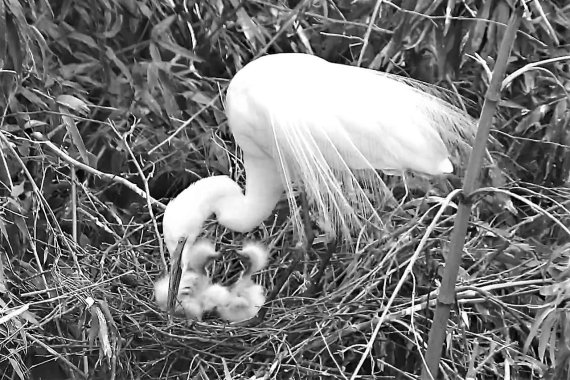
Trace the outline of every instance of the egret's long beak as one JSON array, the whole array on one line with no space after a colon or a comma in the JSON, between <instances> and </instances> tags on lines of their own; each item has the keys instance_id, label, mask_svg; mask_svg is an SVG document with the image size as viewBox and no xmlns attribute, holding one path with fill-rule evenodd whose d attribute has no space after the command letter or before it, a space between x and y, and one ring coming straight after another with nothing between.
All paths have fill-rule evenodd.
<instances>
[{"instance_id":1,"label":"egret's long beak","mask_svg":"<svg viewBox=\"0 0 570 380\"><path fill-rule=\"evenodd\" d=\"M185 245L187 237L183 237L178 240L177 246L172 257L171 267L167 301L167 310L169 314L173 314L175 310L175 305L180 284L182 272L181 264L181 255Z\"/></svg>"}]
</instances>

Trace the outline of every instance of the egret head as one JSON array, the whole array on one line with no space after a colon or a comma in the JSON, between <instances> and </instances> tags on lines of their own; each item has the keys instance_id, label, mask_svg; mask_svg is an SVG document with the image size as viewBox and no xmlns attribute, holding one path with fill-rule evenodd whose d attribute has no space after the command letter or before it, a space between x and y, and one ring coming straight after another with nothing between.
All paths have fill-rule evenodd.
<instances>
[{"instance_id":1,"label":"egret head","mask_svg":"<svg viewBox=\"0 0 570 380\"><path fill-rule=\"evenodd\" d=\"M172 255L177 246L179 238L187 237L185 248L181 257L189 256L188 250L192 247L197 238L202 231L202 227L206 219L218 209L217 204L225 198L229 198L239 196L243 196L241 188L227 176L213 176L199 180L180 193L177 197L170 201L164 214L163 223L163 227L164 239L168 250Z\"/></svg>"}]
</instances>

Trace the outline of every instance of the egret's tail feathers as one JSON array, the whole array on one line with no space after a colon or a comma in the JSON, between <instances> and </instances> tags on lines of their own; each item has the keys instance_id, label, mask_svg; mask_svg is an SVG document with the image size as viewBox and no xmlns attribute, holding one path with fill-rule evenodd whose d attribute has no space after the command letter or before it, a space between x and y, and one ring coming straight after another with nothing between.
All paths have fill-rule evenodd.
<instances>
[{"instance_id":1,"label":"egret's tail feathers","mask_svg":"<svg viewBox=\"0 0 570 380\"><path fill-rule=\"evenodd\" d=\"M450 154L450 158L458 164L467 162L475 136L478 122L462 109L465 100L453 92L435 85L387 73L374 72L378 75L406 87L410 94L407 102L410 110L415 109L426 117L430 128L435 130L444 143ZM444 172L449 173L454 170Z\"/></svg>"},{"instance_id":2,"label":"egret's tail feathers","mask_svg":"<svg viewBox=\"0 0 570 380\"><path fill-rule=\"evenodd\" d=\"M279 166L294 218L295 230L302 234L304 230L294 197L293 183L301 185L325 229L340 231L348 237L365 223L382 224L377 210L383 206L372 201L371 192L391 201L391 193L376 170L392 174L401 174L408 170L429 175L438 175L453 172L453 164L463 162L475 134L476 124L468 114L449 102L453 93L413 80L358 67L330 63L317 57L303 54L279 54L260 58L239 72L232 81L228 94L230 124L240 145L261 155L270 153ZM271 126L271 133L266 133L267 124ZM462 159L456 161L458 154Z\"/></svg>"},{"instance_id":3,"label":"egret's tail feathers","mask_svg":"<svg viewBox=\"0 0 570 380\"><path fill-rule=\"evenodd\" d=\"M328 63L318 58L299 57L299 66L294 72L294 77L279 77L270 86L283 88L283 94L278 93L258 101L263 102L273 131L273 156L280 165L291 206L295 206L292 188L294 182L301 183L321 222L335 230L340 230L347 236L364 223L381 224L377 210L384 205L372 201L371 192L388 201L394 199L376 169L391 174L401 174L408 170L431 175L447 174L454 171L453 164L458 153L467 158L477 125L468 114L445 100L449 95L436 87L396 76L362 68ZM297 231L304 231L299 213L294 213ZM291 64L298 60L291 55Z\"/></svg>"}]
</instances>

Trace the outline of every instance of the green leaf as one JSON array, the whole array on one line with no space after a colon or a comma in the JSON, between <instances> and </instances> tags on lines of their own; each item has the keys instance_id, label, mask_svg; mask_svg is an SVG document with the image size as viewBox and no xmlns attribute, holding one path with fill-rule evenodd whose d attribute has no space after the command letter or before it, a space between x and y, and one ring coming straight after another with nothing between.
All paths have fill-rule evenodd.
<instances>
[{"instance_id":1,"label":"green leaf","mask_svg":"<svg viewBox=\"0 0 570 380\"><path fill-rule=\"evenodd\" d=\"M551 342L551 331L556 328L555 323L556 325L558 321L559 313L556 311L549 314L542 324L540 336L539 335L538 355L540 360L544 361L545 352L547 347L550 345L556 345L556 341Z\"/></svg>"},{"instance_id":2,"label":"green leaf","mask_svg":"<svg viewBox=\"0 0 570 380\"><path fill-rule=\"evenodd\" d=\"M77 112L82 114L86 114L89 112L89 108L85 102L73 96L69 95L59 95L56 99L57 103Z\"/></svg>"},{"instance_id":3,"label":"green leaf","mask_svg":"<svg viewBox=\"0 0 570 380\"><path fill-rule=\"evenodd\" d=\"M133 82L131 73L130 71L124 63L118 58L113 50L109 47L108 46L105 50L106 55L121 71L127 80L131 83Z\"/></svg>"},{"instance_id":4,"label":"green leaf","mask_svg":"<svg viewBox=\"0 0 570 380\"><path fill-rule=\"evenodd\" d=\"M7 39L6 41L7 35L6 14L5 5L4 1L0 1L0 65L3 66L6 59L7 43Z\"/></svg>"},{"instance_id":5,"label":"green leaf","mask_svg":"<svg viewBox=\"0 0 570 380\"><path fill-rule=\"evenodd\" d=\"M25 87L21 86L18 89L18 93L23 96L29 101L38 107L42 109L47 109L48 107L46 103L35 93Z\"/></svg>"},{"instance_id":6,"label":"green leaf","mask_svg":"<svg viewBox=\"0 0 570 380\"><path fill-rule=\"evenodd\" d=\"M17 20L19 24L18 26L21 28L27 27L25 26L29 25L27 24L25 14L20 1L14 0L5 0L8 9Z\"/></svg>"},{"instance_id":7,"label":"green leaf","mask_svg":"<svg viewBox=\"0 0 570 380\"><path fill-rule=\"evenodd\" d=\"M25 376L24 371L21 366L20 363L12 356L18 356L16 352L12 349L9 349L11 353L7 357L9 362L13 369L21 380L23 380L27 379L27 376Z\"/></svg>"},{"instance_id":8,"label":"green leaf","mask_svg":"<svg viewBox=\"0 0 570 380\"><path fill-rule=\"evenodd\" d=\"M94 49L98 49L98 45L96 41L90 36L74 31L67 36L71 39L73 39L79 41Z\"/></svg>"},{"instance_id":9,"label":"green leaf","mask_svg":"<svg viewBox=\"0 0 570 380\"><path fill-rule=\"evenodd\" d=\"M177 16L178 15L172 15L167 17L153 27L151 35L152 35L152 39L155 41L163 40L168 32L172 23L176 20Z\"/></svg>"},{"instance_id":10,"label":"green leaf","mask_svg":"<svg viewBox=\"0 0 570 380\"><path fill-rule=\"evenodd\" d=\"M85 112L89 110L86 104L78 98L68 95L61 95L56 98L56 102L60 105L61 118L65 125L67 130L71 136L72 140L80 155L84 163L90 165L90 158L74 119L68 111L69 108L78 112L84 111Z\"/></svg>"},{"instance_id":11,"label":"green leaf","mask_svg":"<svg viewBox=\"0 0 570 380\"><path fill-rule=\"evenodd\" d=\"M17 27L13 21L13 17L8 16L6 19L6 39L8 51L8 55L6 58L10 58L13 69L19 73L21 72L23 61L24 60L22 50L21 43Z\"/></svg>"}]
</instances>

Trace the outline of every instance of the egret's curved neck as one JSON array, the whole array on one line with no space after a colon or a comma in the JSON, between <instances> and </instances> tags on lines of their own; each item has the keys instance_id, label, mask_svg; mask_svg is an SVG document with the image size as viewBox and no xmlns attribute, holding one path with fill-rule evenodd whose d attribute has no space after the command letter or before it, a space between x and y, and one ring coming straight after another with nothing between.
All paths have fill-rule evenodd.
<instances>
[{"instance_id":1,"label":"egret's curved neck","mask_svg":"<svg viewBox=\"0 0 570 380\"><path fill-rule=\"evenodd\" d=\"M203 222L214 212L213 207L218 200L224 197L231 196L243 196L242 191L239 185L227 176L211 176L195 182L183 191L175 198L170 201L166 208L163 219L163 229L164 237L168 250L172 255L177 246L178 240L182 237L188 238L184 249L189 249L194 243L196 239L202 231Z\"/></svg>"},{"instance_id":2,"label":"egret's curved neck","mask_svg":"<svg viewBox=\"0 0 570 380\"><path fill-rule=\"evenodd\" d=\"M244 164L246 175L246 185L245 194L231 194L219 198L214 204L212 210L216 215L218 223L236 232L248 232L258 226L270 215L281 196L284 190L279 171L272 159L244 154Z\"/></svg>"}]
</instances>

